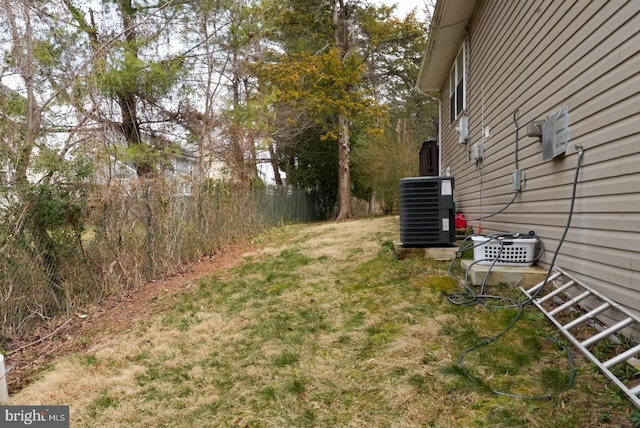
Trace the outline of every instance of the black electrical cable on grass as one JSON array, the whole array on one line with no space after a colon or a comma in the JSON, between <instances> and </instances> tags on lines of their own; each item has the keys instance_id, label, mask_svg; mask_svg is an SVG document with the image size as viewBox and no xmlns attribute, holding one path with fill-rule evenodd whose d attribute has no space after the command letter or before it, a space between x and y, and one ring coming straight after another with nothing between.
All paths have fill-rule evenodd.
<instances>
[{"instance_id":1,"label":"black electrical cable on grass","mask_svg":"<svg viewBox=\"0 0 640 428\"><path fill-rule=\"evenodd\" d=\"M512 303L506 308L516 308L517 312L504 329L497 334L463 351L458 360L458 364L467 377L473 381L480 383L480 379L472 375L467 369L464 362L465 356L471 352L494 342L511 330L524 313L524 307L535 299L542 291L548 282L561 247L569 230L574 208L578 178L581 167L584 150L582 146L575 146L579 151L572 192L569 213L563 233L554 254L542 286L531 296L526 301L522 302L515 299L503 296L497 296L484 294L487 279L494 265L498 262L503 249L503 244L500 238L506 235L496 235L481 243L471 246L464 246L470 237L465 238L459 248L449 267L448 274L468 291L466 292L450 294L447 298L452 303L458 305L470 305L489 299L500 300ZM484 278L480 288L480 293L476 294L468 284L468 273L471 266L467 269L464 282L460 281L452 272L456 259L463 252L488 243L496 239L500 244L500 249L497 256L493 260ZM564 392L574 385L576 374L576 367L570 351L564 344L546 335L547 340L551 341L555 346L561 348L566 355L569 366L570 374L568 382L558 393ZM490 388L494 394L518 399L537 400L550 400L552 395L537 395L533 396L514 394ZM536 260L542 255L542 251L536 256Z\"/></svg>"},{"instance_id":2,"label":"black electrical cable on grass","mask_svg":"<svg viewBox=\"0 0 640 428\"><path fill-rule=\"evenodd\" d=\"M518 320L520 320L524 312L525 303L519 301L510 297L485 294L484 291L489 273L493 267L498 261L503 248L502 242L496 237L501 247L496 258L492 260L492 262L484 278L480 289L480 293L476 294L468 284L467 277L464 282L458 280L452 273L452 268L455 262L454 257L449 269L449 274L468 291L466 292L450 294L447 298L451 303L461 306L466 306L476 304L488 300L492 300L505 301L507 305L500 307L493 307L497 309L517 308L517 313L502 331L495 335L478 343L462 352L458 360L458 365L466 376L473 381L477 383L481 383L480 379L472 375L467 369L464 361L467 354L484 346L490 345L504 335L513 328ZM570 368L570 377L566 385L559 392L561 393L569 389L573 384L575 380L575 364L568 348L554 339L547 336L547 339L551 341L555 346L559 347L565 352ZM548 400L553 398L549 395L529 396L514 394L491 388L490 389L494 394L518 399L537 400ZM475 245L469 248L487 244L491 240ZM469 268L466 273L468 277Z\"/></svg>"}]
</instances>

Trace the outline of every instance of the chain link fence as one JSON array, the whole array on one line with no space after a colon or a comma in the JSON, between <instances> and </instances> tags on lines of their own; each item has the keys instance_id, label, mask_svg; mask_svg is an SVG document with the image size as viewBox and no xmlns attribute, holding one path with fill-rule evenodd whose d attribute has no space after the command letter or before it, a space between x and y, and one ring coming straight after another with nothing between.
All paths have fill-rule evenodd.
<instances>
[{"instance_id":1,"label":"chain link fence","mask_svg":"<svg viewBox=\"0 0 640 428\"><path fill-rule=\"evenodd\" d=\"M66 188L62 187L34 188L19 194L7 193L0 207L0 348L4 338L21 332L62 313L69 313L83 304L140 287L144 283L175 271L182 265L207 254L211 254L226 245L243 242L273 226L284 223L307 222L316 219L315 198L306 192L279 188L247 189L219 183L193 184L187 188L162 181L140 181L135 186L83 187Z\"/></svg>"}]
</instances>

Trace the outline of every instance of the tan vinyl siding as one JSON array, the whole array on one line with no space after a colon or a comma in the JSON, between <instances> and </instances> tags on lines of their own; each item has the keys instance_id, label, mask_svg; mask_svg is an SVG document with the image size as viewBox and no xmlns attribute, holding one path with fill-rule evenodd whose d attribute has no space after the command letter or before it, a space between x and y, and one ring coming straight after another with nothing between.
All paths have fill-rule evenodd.
<instances>
[{"instance_id":1,"label":"tan vinyl siding","mask_svg":"<svg viewBox=\"0 0 640 428\"><path fill-rule=\"evenodd\" d=\"M515 129L512 113L519 107L519 166L526 178L522 192L505 212L482 222L483 232L526 232L533 229L544 241L548 251L541 264L549 263L566 223L577 158L576 145L584 145L585 153L577 190L573 220L557 264L617 300L640 311L640 120L640 1L621 1L485 0L478 3L467 30L467 113L469 117L470 145L483 140L483 127L488 127L491 133L484 146L484 162L480 171L468 158L468 145L459 145L455 127L444 114L442 125L442 170L449 166L456 180L456 206L470 219L497 211L512 199L511 175L515 167ZM569 108L569 146L565 155L550 161L542 161L542 146L535 138L525 137L526 125L533 120L543 119L564 106ZM443 84L442 111L449 112L448 81Z\"/></svg>"}]
</instances>

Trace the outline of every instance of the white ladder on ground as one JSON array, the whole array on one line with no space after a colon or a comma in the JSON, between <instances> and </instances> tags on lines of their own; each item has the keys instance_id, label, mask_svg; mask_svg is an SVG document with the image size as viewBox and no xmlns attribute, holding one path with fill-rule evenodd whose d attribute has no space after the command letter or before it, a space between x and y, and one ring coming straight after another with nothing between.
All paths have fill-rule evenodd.
<instances>
[{"instance_id":1,"label":"white ladder on ground","mask_svg":"<svg viewBox=\"0 0 640 428\"><path fill-rule=\"evenodd\" d=\"M625 364L631 359L640 354L640 345L623 345L628 341L622 340L616 335L626 329L640 328L640 318L626 308L587 286L555 266L548 279L527 290L521 287L520 290L529 298L536 295L532 301L557 327L567 339L629 397L636 407L640 409L640 380L628 381L620 379L611 369L620 364ZM609 339L612 346L605 347L608 353L603 362L593 353L601 355L595 348L597 344ZM604 328L593 319L598 316L605 316L609 319L614 319L614 325ZM535 294L543 287L542 293Z\"/></svg>"}]
</instances>

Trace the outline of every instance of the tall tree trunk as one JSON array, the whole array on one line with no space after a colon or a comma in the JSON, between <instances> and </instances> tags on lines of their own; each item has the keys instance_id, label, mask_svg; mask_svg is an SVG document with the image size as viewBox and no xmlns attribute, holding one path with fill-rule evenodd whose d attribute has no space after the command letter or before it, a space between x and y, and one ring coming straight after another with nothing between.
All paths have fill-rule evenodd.
<instances>
[{"instance_id":1,"label":"tall tree trunk","mask_svg":"<svg viewBox=\"0 0 640 428\"><path fill-rule=\"evenodd\" d=\"M118 102L122 117L122 124L121 131L129 147L143 144L137 114L137 102L135 94L127 93L118 96ZM138 177L147 177L153 175L154 171L153 165L144 153L140 153L134 160L136 171Z\"/></svg>"},{"instance_id":2,"label":"tall tree trunk","mask_svg":"<svg viewBox=\"0 0 640 428\"><path fill-rule=\"evenodd\" d=\"M345 220L353 217L351 206L351 188L350 165L350 135L349 122L346 116L342 112L338 116L338 132L339 130L338 143L339 150L338 157L339 161L338 184L338 211L336 216L336 220ZM343 0L333 0L332 21L334 33L334 42L340 53L340 58L343 62L345 58L350 52L351 46L349 37L348 24L349 12L345 5Z\"/></svg>"},{"instance_id":3,"label":"tall tree trunk","mask_svg":"<svg viewBox=\"0 0 640 428\"><path fill-rule=\"evenodd\" d=\"M398 119L396 126L397 137L398 139L398 143L401 147L407 144L408 144L408 132L407 119L401 119Z\"/></svg>"},{"instance_id":4,"label":"tall tree trunk","mask_svg":"<svg viewBox=\"0 0 640 428\"><path fill-rule=\"evenodd\" d=\"M137 103L137 95L134 89L128 88L118 94L118 103L122 117L122 124L121 131L129 147L143 145L137 112L138 108ZM126 41L125 48L125 52L138 59L138 50L137 46L138 42L135 27L135 9L132 4L132 0L120 0L119 2ZM137 153L134 163L138 177L149 177L155 175L155 168L153 162L145 152L141 150L141 153Z\"/></svg>"},{"instance_id":5,"label":"tall tree trunk","mask_svg":"<svg viewBox=\"0 0 640 428\"><path fill-rule=\"evenodd\" d=\"M250 181L257 180L259 176L258 172L257 161L258 163L256 146L257 138L257 132L254 126L251 126L248 131L245 131L245 138L248 145L249 155L249 161L247 166L248 174ZM250 92L249 82L247 78L243 78L244 93L244 101L246 105L248 103L251 95Z\"/></svg>"},{"instance_id":6,"label":"tall tree trunk","mask_svg":"<svg viewBox=\"0 0 640 428\"><path fill-rule=\"evenodd\" d=\"M277 186L282 186L283 184L282 177L281 177L276 155L274 146L272 142L268 143L268 147L270 158L270 163L274 172L274 179Z\"/></svg>"},{"instance_id":7,"label":"tall tree trunk","mask_svg":"<svg viewBox=\"0 0 640 428\"><path fill-rule=\"evenodd\" d=\"M339 152L338 209L336 220L346 220L353 216L351 208L351 191L350 168L350 152L349 129L349 124L347 118L342 114L338 116L339 130L339 136L338 138Z\"/></svg>"},{"instance_id":8,"label":"tall tree trunk","mask_svg":"<svg viewBox=\"0 0 640 428\"><path fill-rule=\"evenodd\" d=\"M233 104L234 116L231 122L231 134L230 134L232 149L232 172L237 183L243 186L247 185L249 181L245 164L245 153L243 147L243 134L240 128L238 115L240 107L240 89L241 82L238 67L239 67L237 53L234 50L232 60L233 71L232 84Z\"/></svg>"}]
</instances>

